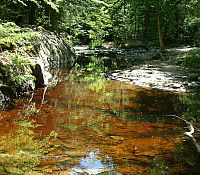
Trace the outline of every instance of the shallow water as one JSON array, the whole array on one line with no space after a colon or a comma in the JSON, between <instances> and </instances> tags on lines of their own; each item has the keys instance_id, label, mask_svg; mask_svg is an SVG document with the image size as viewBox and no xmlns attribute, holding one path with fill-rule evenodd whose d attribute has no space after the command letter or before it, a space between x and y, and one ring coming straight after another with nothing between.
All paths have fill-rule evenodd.
<instances>
[{"instance_id":1,"label":"shallow water","mask_svg":"<svg viewBox=\"0 0 200 175\"><path fill-rule=\"evenodd\" d=\"M27 120L32 122L35 127L29 128L30 136L34 136L34 141L48 138L48 142L45 143L48 150L45 154L38 156L39 162L38 166L34 169L33 173L52 174L113 174L126 174L135 175L140 174L144 175L165 174L198 174L199 170L198 156L194 147L184 135L184 131L188 131L184 122L167 115L192 115L194 116L198 114L198 106L193 105L198 101L200 95L186 94L181 94L160 90L143 88L129 84L112 81L107 81L102 84L100 88L93 88L101 85L90 84L82 82L71 82L66 80L53 87L47 89L43 104L42 102L43 89L36 90L31 101L30 97L16 101L15 109L0 112L0 129L2 140L9 133L16 133L11 136L15 137L21 133L15 121ZM10 147L1 145L1 153L12 151ZM5 171L0 169L3 173L11 171L8 167ZM197 132L195 136L198 142L200 137ZM5 166L0 160L0 168ZM23 168L16 167L18 171ZM11 150L5 150L7 147ZM38 151L41 148L37 147Z\"/></svg>"}]
</instances>

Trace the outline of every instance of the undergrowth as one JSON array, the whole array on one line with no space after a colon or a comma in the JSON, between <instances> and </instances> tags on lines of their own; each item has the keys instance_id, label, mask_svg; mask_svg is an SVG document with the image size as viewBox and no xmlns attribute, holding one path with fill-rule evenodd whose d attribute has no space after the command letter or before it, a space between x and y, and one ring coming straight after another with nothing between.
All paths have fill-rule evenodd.
<instances>
[{"instance_id":1,"label":"undergrowth","mask_svg":"<svg viewBox=\"0 0 200 175\"><path fill-rule=\"evenodd\" d=\"M200 49L194 49L196 50L192 50L184 54L184 58L182 64L182 65L187 67L194 72L200 74Z\"/></svg>"},{"instance_id":2,"label":"undergrowth","mask_svg":"<svg viewBox=\"0 0 200 175\"><path fill-rule=\"evenodd\" d=\"M0 24L0 50L1 52L7 50L12 51L10 52L17 51L22 54L22 52L27 52L33 51L33 43L36 38L40 36L39 32L33 31L29 29L25 28L21 28L14 23L12 22L8 22L6 23Z\"/></svg>"},{"instance_id":3,"label":"undergrowth","mask_svg":"<svg viewBox=\"0 0 200 175\"><path fill-rule=\"evenodd\" d=\"M32 73L31 67L32 63L32 58L35 54L34 52L37 38L39 38L40 34L39 32L26 28L21 28L14 23L12 22L6 22L8 23L4 23L0 24L0 62L1 66L0 71L0 78L2 83L5 84L10 85L15 87L26 84L30 84L34 89L34 81L35 79Z\"/></svg>"}]
</instances>

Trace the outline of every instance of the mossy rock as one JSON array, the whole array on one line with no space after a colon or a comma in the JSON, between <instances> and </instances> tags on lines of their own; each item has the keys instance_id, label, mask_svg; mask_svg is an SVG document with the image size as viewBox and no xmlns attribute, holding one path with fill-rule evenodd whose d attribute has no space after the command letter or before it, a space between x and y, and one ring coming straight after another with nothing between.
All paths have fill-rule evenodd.
<instances>
[{"instance_id":1,"label":"mossy rock","mask_svg":"<svg viewBox=\"0 0 200 175\"><path fill-rule=\"evenodd\" d=\"M76 59L73 49L67 41L51 32L43 31L36 31L29 29L24 29L19 27L13 23L5 23L0 25L0 84L3 84L2 88L8 86L14 90L17 94L16 98L19 97L25 92L33 90L37 87L44 87L44 85L48 85L50 77L50 73L48 71L49 66L70 68L74 66ZM2 91L3 96L9 96L14 97L14 95L10 94L6 91Z\"/></svg>"}]
</instances>

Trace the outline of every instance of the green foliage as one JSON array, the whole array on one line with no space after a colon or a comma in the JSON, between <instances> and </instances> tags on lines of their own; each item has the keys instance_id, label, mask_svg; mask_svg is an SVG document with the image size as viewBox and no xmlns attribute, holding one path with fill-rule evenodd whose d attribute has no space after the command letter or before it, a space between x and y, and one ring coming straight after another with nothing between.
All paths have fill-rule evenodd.
<instances>
[{"instance_id":1,"label":"green foliage","mask_svg":"<svg viewBox=\"0 0 200 175\"><path fill-rule=\"evenodd\" d=\"M28 83L34 88L34 82L35 78L32 74L30 59L30 58L22 56L17 52L16 53L4 52L3 55L5 57L7 57L11 59L12 63L12 65L7 66L6 72L5 72L8 79L7 78L8 83L10 80L10 84L12 81L12 86L17 86L22 85Z\"/></svg>"},{"instance_id":2,"label":"green foliage","mask_svg":"<svg viewBox=\"0 0 200 175\"><path fill-rule=\"evenodd\" d=\"M100 7L97 12L91 14L88 19L91 20L86 23L90 26L91 30L89 30L89 37L91 41L90 44L90 48L102 47L103 42L107 35L109 35L108 31L104 30L109 27L110 27L110 18L108 14L108 11L104 8L106 7Z\"/></svg>"},{"instance_id":3,"label":"green foliage","mask_svg":"<svg viewBox=\"0 0 200 175\"><path fill-rule=\"evenodd\" d=\"M0 24L0 36L1 38L6 37L7 37L12 33L16 33L20 31L20 27L15 24L16 23L11 22L7 22L7 23Z\"/></svg>"},{"instance_id":4,"label":"green foliage","mask_svg":"<svg viewBox=\"0 0 200 175\"><path fill-rule=\"evenodd\" d=\"M59 12L59 3L63 2L60 0L53 1L49 0L40 0L42 1L36 0L8 0L4 1L4 0L1 3L0 8L1 12L0 17L3 21L3 22L12 21L16 23L18 25L37 25L37 26L41 25L44 27L50 28L53 22L52 16L55 14ZM48 22L48 25L44 23L40 23L45 21L40 19L49 19L45 22Z\"/></svg>"},{"instance_id":5,"label":"green foliage","mask_svg":"<svg viewBox=\"0 0 200 175\"><path fill-rule=\"evenodd\" d=\"M184 59L182 64L187 67L188 67L194 71L195 71L199 72L200 70L200 50L198 49L194 49L196 50L193 50L189 52L188 52L184 55Z\"/></svg>"},{"instance_id":6,"label":"green foliage","mask_svg":"<svg viewBox=\"0 0 200 175\"><path fill-rule=\"evenodd\" d=\"M37 1L39 0L3 0L0 6L0 12L1 10L0 18L3 22L8 21L13 21L19 25L32 25L41 26L46 29L53 30L69 35L70 40L75 44L89 44L90 48L101 47L103 42L113 40L118 44L124 44L131 40L141 40L147 43L149 42L158 44L158 28L165 43L170 44L177 42L188 42L200 45L200 39L199 22L200 16L199 9L200 5L199 1L194 0L184 1L177 1L167 0L163 1L159 0L146 0L142 1L138 0L109 0L111 1L105 0L100 1L98 0L87 0L83 1L79 0L74 1L54 0L56 1L46 0ZM158 18L160 23L158 27Z\"/></svg>"},{"instance_id":7,"label":"green foliage","mask_svg":"<svg viewBox=\"0 0 200 175\"><path fill-rule=\"evenodd\" d=\"M57 12L59 12L59 7L56 3L51 1L52 0L44 0L44 2L48 5L54 10ZM58 2L61 1L63 0L58 0ZM57 1L56 0L56 2L57 2Z\"/></svg>"},{"instance_id":8,"label":"green foliage","mask_svg":"<svg viewBox=\"0 0 200 175\"><path fill-rule=\"evenodd\" d=\"M34 44L36 39L40 36L39 32L35 32L29 29L23 29L18 26L14 23L10 22L6 23L0 24L0 51L2 51L1 55L9 61L11 65L7 65L7 67L4 71L3 76L4 74L3 81L13 86L23 85L25 83L30 83L33 88L34 88L34 76L30 75L32 74L31 65L31 60L30 56L34 51Z\"/></svg>"},{"instance_id":9,"label":"green foliage","mask_svg":"<svg viewBox=\"0 0 200 175\"><path fill-rule=\"evenodd\" d=\"M181 96L179 97L181 102L182 102L182 108L179 110L182 111L182 115L181 117L188 121L192 123L199 122L200 122L200 111L199 107L200 103L200 95L198 94L192 94L194 95L185 96Z\"/></svg>"},{"instance_id":10,"label":"green foliage","mask_svg":"<svg viewBox=\"0 0 200 175\"><path fill-rule=\"evenodd\" d=\"M10 22L6 23L0 24L0 49L3 50L7 50L14 51L17 49L18 51L22 51L31 50L33 42L38 36L39 38L39 33L37 32L32 31L28 29L22 29L14 23L13 22Z\"/></svg>"},{"instance_id":11,"label":"green foliage","mask_svg":"<svg viewBox=\"0 0 200 175\"><path fill-rule=\"evenodd\" d=\"M71 40L74 44L89 44L90 48L92 48L101 47L103 42L108 35L109 34L107 29L111 26L111 22L107 4L102 1L93 1L95 2L87 1L78 1L76 2L71 3L73 2L68 3L68 2L63 3L63 7L61 11L63 15L60 20L58 24L58 28L61 28L58 30L62 30L64 29L69 36Z\"/></svg>"},{"instance_id":12,"label":"green foliage","mask_svg":"<svg viewBox=\"0 0 200 175\"><path fill-rule=\"evenodd\" d=\"M198 16L199 17L195 16L190 16L186 18L185 21L184 25L185 31L187 37L190 37L194 44L198 45L199 47L200 45L200 31L199 27L200 23L200 17Z\"/></svg>"}]
</instances>

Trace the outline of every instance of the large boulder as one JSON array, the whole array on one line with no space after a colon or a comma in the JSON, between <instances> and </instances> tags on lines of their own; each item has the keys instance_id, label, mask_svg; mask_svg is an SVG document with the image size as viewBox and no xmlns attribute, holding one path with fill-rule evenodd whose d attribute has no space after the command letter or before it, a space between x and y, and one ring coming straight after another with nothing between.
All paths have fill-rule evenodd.
<instances>
[{"instance_id":1,"label":"large boulder","mask_svg":"<svg viewBox=\"0 0 200 175\"><path fill-rule=\"evenodd\" d=\"M20 98L23 93L34 90L35 88L39 88L51 85L51 79L55 80L50 73L50 67L60 67L69 69L72 68L75 63L76 59L73 47L62 38L52 33L46 32L40 32L34 39L29 41L28 46L25 44L19 46L18 51L15 52L7 50L7 51L0 50L0 109L7 107L14 98ZM32 48L33 44L34 46L32 50L28 51L26 49ZM22 42L26 43L25 41Z\"/></svg>"},{"instance_id":2,"label":"large boulder","mask_svg":"<svg viewBox=\"0 0 200 175\"><path fill-rule=\"evenodd\" d=\"M51 78L54 79L50 73L49 69L53 67L56 68L62 68L71 69L74 65L76 61L75 51L74 50L72 46L66 41L62 38L58 36L53 33L47 32L43 32L41 36L38 40L38 44L36 48L37 56L35 60L35 67L33 72L35 77L36 77L36 81L35 82L36 88L41 87L47 86L51 84Z\"/></svg>"}]
</instances>

